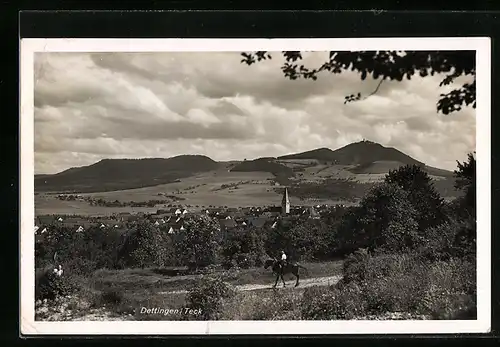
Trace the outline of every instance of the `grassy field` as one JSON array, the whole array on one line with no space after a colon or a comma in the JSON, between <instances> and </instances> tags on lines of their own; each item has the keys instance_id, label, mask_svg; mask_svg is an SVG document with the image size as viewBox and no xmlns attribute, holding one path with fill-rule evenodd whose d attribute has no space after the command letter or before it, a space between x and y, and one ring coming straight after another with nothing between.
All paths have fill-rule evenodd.
<instances>
[{"instance_id":1,"label":"grassy field","mask_svg":"<svg viewBox=\"0 0 500 347\"><path fill-rule=\"evenodd\" d=\"M164 308L173 309L186 307L185 293L164 293L171 291L180 291L188 289L200 279L202 275L167 276L162 274L162 269L154 268L144 269L104 270L98 270L89 277L79 280L81 286L96 306L104 306L116 314L128 316L130 320L171 320L184 319L180 316L160 314L149 314L141 313L141 308ZM299 298L303 291L303 287L280 289L278 295L270 290L258 290L239 293L236 298L227 303L228 307L224 310L227 317L241 317L241 319L252 319L263 314L263 319L279 308L273 307L264 310L260 305L272 301L273 296L277 295ZM255 284L274 284L275 278L271 271L259 267L226 272L228 282L234 285ZM300 279L325 276L340 275L342 270L342 260L333 262L313 263L302 263L308 270ZM284 280L291 280L294 275L287 275Z\"/></svg>"},{"instance_id":2,"label":"grassy field","mask_svg":"<svg viewBox=\"0 0 500 347\"><path fill-rule=\"evenodd\" d=\"M208 172L181 179L177 182L134 189L92 193L84 193L80 195L108 201L133 202L142 202L152 200L167 200L172 204L190 205L192 211L200 210L211 205L235 207L274 205L281 205L281 191L274 189L275 176L270 173L262 172L231 172L226 168ZM336 165L326 165L320 162L308 160L280 160L279 163L293 169L300 168L291 179L291 183L312 184L317 187L310 187L314 191L321 190L322 186L333 180L351 180L358 183L375 183L384 179L385 172L394 167L393 162L378 162L373 164L376 168L362 168L354 169L354 166ZM38 193L35 197L35 215L52 214L109 215L114 213L125 212L153 212L160 208L166 207L169 203L152 208L144 207L111 207L91 206L85 201L60 201L55 194ZM291 205L340 204L351 204L336 196L334 191L329 194L312 195L305 200L291 195ZM436 185L445 198L454 194L453 184L436 175ZM177 201L168 197L172 195L181 199Z\"/></svg>"},{"instance_id":3,"label":"grassy field","mask_svg":"<svg viewBox=\"0 0 500 347\"><path fill-rule=\"evenodd\" d=\"M201 209L210 205L217 206L242 207L250 206L281 205L281 194L274 191L276 187L272 184L274 177L271 173L257 172L229 172L225 169L201 174L181 180L173 183L135 189L95 193L83 193L79 195L110 201L136 201L161 200L166 199L163 195L174 195L185 200L170 202L174 204L191 205L191 210ZM40 193L35 196L35 215L52 214L108 215L121 212L153 212L160 208L166 207L165 204L154 208L142 207L110 207L90 206L86 201L63 201L58 199L56 195ZM325 199L319 199L308 201L301 201L300 205L313 205L319 203L336 204L344 201ZM291 196L291 204L298 204L298 198L295 202Z\"/></svg>"}]
</instances>

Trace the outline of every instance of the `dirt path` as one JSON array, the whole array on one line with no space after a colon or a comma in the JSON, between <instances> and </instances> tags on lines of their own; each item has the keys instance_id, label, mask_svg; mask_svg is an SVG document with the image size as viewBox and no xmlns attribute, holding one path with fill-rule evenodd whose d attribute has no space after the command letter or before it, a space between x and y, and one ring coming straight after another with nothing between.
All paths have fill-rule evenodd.
<instances>
[{"instance_id":1,"label":"dirt path","mask_svg":"<svg viewBox=\"0 0 500 347\"><path fill-rule=\"evenodd\" d=\"M325 286L332 285L338 282L341 278L341 276L329 276L325 277L318 277L302 279L299 284L298 288L304 288L316 286ZM272 281L268 284L254 284L236 285L235 288L240 291L250 291L266 289L271 289L274 284L274 281ZM173 294L184 294L188 292L185 290L177 290L175 291L171 291L159 292L158 294L162 295ZM294 287L295 283L295 279L285 281L287 287ZM282 288L284 284L280 281L278 281L277 288Z\"/></svg>"}]
</instances>

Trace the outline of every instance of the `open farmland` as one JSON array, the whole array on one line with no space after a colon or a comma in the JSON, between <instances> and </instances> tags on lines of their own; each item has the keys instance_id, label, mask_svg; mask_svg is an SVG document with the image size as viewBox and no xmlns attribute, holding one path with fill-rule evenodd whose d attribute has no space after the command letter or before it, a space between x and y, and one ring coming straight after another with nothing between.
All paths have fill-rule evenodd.
<instances>
[{"instance_id":1,"label":"open farmland","mask_svg":"<svg viewBox=\"0 0 500 347\"><path fill-rule=\"evenodd\" d=\"M36 214L60 214L105 215L123 212L152 212L170 205L180 205L189 206L192 211L210 206L229 206L233 207L279 205L281 201L281 191L275 184L276 180L289 186L293 205L340 204L351 205L356 198L361 195L374 184L383 180L386 174L377 172L391 169L386 165L395 166L388 162L379 162L375 163L379 170L348 165L329 164L312 160L290 159L282 160L278 163L294 170L294 177L290 177L288 183L276 178L272 173L260 171L230 171L228 166L219 169L196 174L192 176L179 179L175 182L139 188L103 192L79 193L82 199L69 201L58 199L57 194L40 192L35 196ZM162 204L152 207L135 207L127 206L121 207L91 206L85 199L102 199L108 202L145 202L153 200L162 200ZM441 176L432 176L436 187L444 198L455 197L457 193L453 187L454 180ZM348 189L351 193L348 198L343 190Z\"/></svg>"},{"instance_id":2,"label":"open farmland","mask_svg":"<svg viewBox=\"0 0 500 347\"><path fill-rule=\"evenodd\" d=\"M86 193L78 194L84 197L91 197L95 199L103 199L107 201L134 201L139 202L153 200L169 200L168 196L174 196L182 199L177 201L170 199L172 204L190 205L194 207L199 207L212 205L217 206L229 206L233 207L244 206L260 206L274 203L279 204L282 196L274 191L272 183L274 177L271 173L259 172L229 172L225 169L203 173L171 183L135 189L93 193ZM85 201L60 201L55 194L45 194L41 193L35 196L36 214L87 214L100 215L118 212L141 212L156 211L157 208L139 207L109 207L91 206ZM161 205L157 207L165 207Z\"/></svg>"}]
</instances>

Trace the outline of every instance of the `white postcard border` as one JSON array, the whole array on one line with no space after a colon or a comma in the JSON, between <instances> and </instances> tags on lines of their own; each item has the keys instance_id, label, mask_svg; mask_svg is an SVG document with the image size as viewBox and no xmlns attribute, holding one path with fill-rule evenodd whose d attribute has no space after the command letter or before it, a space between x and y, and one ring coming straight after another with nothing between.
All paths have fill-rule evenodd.
<instances>
[{"instance_id":1,"label":"white postcard border","mask_svg":"<svg viewBox=\"0 0 500 347\"><path fill-rule=\"evenodd\" d=\"M491 94L491 38L463 37L450 38L386 38L334 39L21 39L20 52L20 184L20 200L21 204L20 223L20 333L25 334L35 334L89 335L98 334L121 335L146 335L267 334L354 334L477 333L490 331L491 323L491 166L490 140ZM34 52L156 52L163 51L188 52L211 51L215 52L228 51L240 52L261 50L269 51L392 50L476 50L477 117L476 130L477 180L477 245L477 295L477 320L471 321L217 321L175 322L170 321L44 322L34 320L34 199Z\"/></svg>"}]
</instances>

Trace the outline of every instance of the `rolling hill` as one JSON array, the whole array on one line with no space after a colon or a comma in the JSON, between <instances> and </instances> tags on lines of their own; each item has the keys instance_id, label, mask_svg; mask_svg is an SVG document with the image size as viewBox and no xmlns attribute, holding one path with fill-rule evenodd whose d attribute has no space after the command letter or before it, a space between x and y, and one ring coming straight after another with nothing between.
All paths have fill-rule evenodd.
<instances>
[{"instance_id":1,"label":"rolling hill","mask_svg":"<svg viewBox=\"0 0 500 347\"><path fill-rule=\"evenodd\" d=\"M165 159L161 158L131 159L104 159L92 165L69 169L54 175L47 175L35 176L35 191L59 191L92 192L129 189L168 183L180 178L191 176L196 173L210 171L218 168L219 164L206 156L196 155L183 155Z\"/></svg>"},{"instance_id":2,"label":"rolling hill","mask_svg":"<svg viewBox=\"0 0 500 347\"><path fill-rule=\"evenodd\" d=\"M35 175L35 192L70 192L89 193L125 190L169 184L182 179L192 178L199 174L206 173L205 177L218 176L223 184L224 174L246 174L250 178L261 173L268 173L274 175L274 181L283 185L306 187L300 191L319 192L329 185L335 186L342 180L348 180L350 186L356 182L362 184L379 180L389 171L407 164L420 166L430 174L440 181L443 191L452 194L454 180L452 172L427 166L396 149L368 141L361 141L333 150L326 148L321 148L305 152L286 155L279 157L264 157L253 160L217 162L206 156L198 155L183 155L170 158L124 159L105 159L88 166L72 168L54 175ZM200 178L203 182L207 178Z\"/></svg>"},{"instance_id":3,"label":"rolling hill","mask_svg":"<svg viewBox=\"0 0 500 347\"><path fill-rule=\"evenodd\" d=\"M345 146L334 151L327 148L322 148L304 152L278 157L279 160L302 160L306 159L317 160L321 162L327 162L338 165L355 166L349 170L353 173L358 174L381 174L405 165L416 165L420 166L431 175L446 177L453 177L453 172L428 166L421 162L392 147L385 147L377 143L369 141L360 141Z\"/></svg>"},{"instance_id":4,"label":"rolling hill","mask_svg":"<svg viewBox=\"0 0 500 347\"><path fill-rule=\"evenodd\" d=\"M359 141L361 142L352 143L343 147L333 151L327 148L322 148L304 152L278 157L278 159L315 159L321 161L329 161L339 165L361 165L371 163L377 161L386 161L399 162L406 166L406 164L413 165L425 165L394 148L389 147L385 147L377 143L369 141Z\"/></svg>"}]
</instances>

